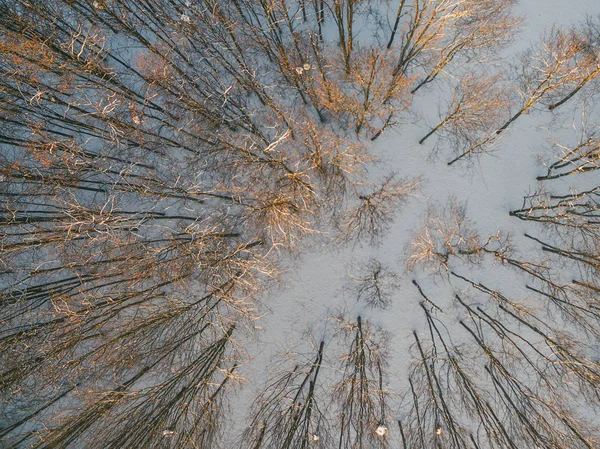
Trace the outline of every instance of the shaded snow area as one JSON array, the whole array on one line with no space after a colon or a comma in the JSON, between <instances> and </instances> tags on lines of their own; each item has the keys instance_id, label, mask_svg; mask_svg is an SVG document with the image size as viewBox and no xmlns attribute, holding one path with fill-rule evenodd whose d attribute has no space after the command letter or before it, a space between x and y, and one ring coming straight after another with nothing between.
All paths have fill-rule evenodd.
<instances>
[{"instance_id":1,"label":"shaded snow area","mask_svg":"<svg viewBox=\"0 0 600 449\"><path fill-rule=\"evenodd\" d=\"M600 447L600 4L598 0L207 0L0 0L0 448L167 449L596 449Z\"/></svg>"}]
</instances>

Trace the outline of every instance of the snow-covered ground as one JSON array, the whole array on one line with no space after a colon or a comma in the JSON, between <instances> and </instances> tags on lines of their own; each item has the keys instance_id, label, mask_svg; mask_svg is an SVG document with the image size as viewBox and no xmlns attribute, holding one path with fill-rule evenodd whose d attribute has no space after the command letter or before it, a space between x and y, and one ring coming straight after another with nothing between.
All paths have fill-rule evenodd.
<instances>
[{"instance_id":1,"label":"snow-covered ground","mask_svg":"<svg viewBox=\"0 0 600 449\"><path fill-rule=\"evenodd\" d=\"M451 155L442 142L436 152L437 137L433 136L421 146L418 142L439 120L438 109L444 105L443 93L433 85L417 93L413 105L416 119L397 125L369 146L382 162L381 171L393 171L403 176L421 178L421 188L398 213L391 227L378 246L364 245L341 249L332 244L315 245L298 260L290 261L280 287L262 299L266 316L258 323L257 340L247 345L250 361L239 372L246 378L246 385L234 403L232 419L238 429L242 429L249 399L264 387L268 374L280 368L296 352L309 352L310 345L322 339L326 342L325 368L333 377L340 364L334 349L328 358L328 347L337 331L335 317L342 313L351 319L361 316L391 334L387 388L400 396L407 387L407 370L415 354L408 349L415 343L411 332L427 333L427 324L419 304L423 299L411 281L416 280L444 312L449 334L459 342L464 332L457 323L464 311L453 317L453 292L467 288L463 282L445 275L437 276L422 270L410 273L406 267L406 258L413 235L418 229L428 207L448 205L451 199L466 205L467 217L484 241L498 232L510 236L516 256L530 255L536 246L522 234L539 235L540 226L509 216L509 211L522 207L523 198L541 187L535 177L545 173L543 163L552 161L555 155L548 141L550 128L555 137L573 139L580 110L576 100L557 115L540 106L521 117L504 133L489 153L448 166ZM537 43L543 33L554 25L569 26L583 21L587 16L600 14L600 3L594 0L573 2L566 0L521 0L515 10L523 19L520 32L514 36L514 43L497 57L496 66L507 65L515 54ZM399 286L393 292L391 306L383 310L359 303L348 286L369 259L376 259L396 273ZM479 267L454 266L475 280L507 293L522 294L524 285L521 275L486 259ZM564 184L568 193L569 181L552 183L553 190Z\"/></svg>"},{"instance_id":2,"label":"snow-covered ground","mask_svg":"<svg viewBox=\"0 0 600 449\"><path fill-rule=\"evenodd\" d=\"M277 0L262 2L205 1L121 2L122 12L111 1L57 1L81 23L99 21L97 34L88 36L102 50L95 57L110 65L125 94L112 94L116 81L80 62L88 38L83 33L73 71L84 80L70 91L57 46L44 63L63 85L50 95L30 72L16 68L24 59L0 36L10 67L0 67L8 82L0 85L0 113L15 118L15 136L7 125L0 130L1 155L3 198L15 198L14 210L3 207L9 237L0 246L16 247L14 280L1 288L9 325L0 339L8 363L1 376L10 377L8 407L0 411L0 444L22 438L23 447L102 446L203 447L218 433L220 398L228 404L220 449L258 449L290 449L360 449L520 449L526 442L544 449L592 449L600 444L600 349L600 314L598 260L597 202L575 220L591 225L583 238L576 225L563 232L513 215L542 190L558 196L599 187L597 159L589 172L540 182L562 149L575 146L583 134L598 136L598 78L553 112L546 96L505 128L501 126L523 108L516 84L543 58L517 59L555 28L569 29L592 17L600 30L599 0L507 0L497 9L513 3L521 24L504 49L460 53L432 82L415 91L407 110L398 111L409 92L456 43L477 46L456 30L456 10L470 20L480 0L413 0L399 19L406 28L422 6L443 24L444 34L415 59L399 57L402 32L386 47L399 0L364 2L330 2L322 35L315 0ZM299 241L297 252L278 251L307 229L304 224L323 203L337 207L369 204L369 187L332 175L344 146L355 148L358 134L375 160L366 176L374 185L391 176L418 184L398 207L381 239L339 242L344 219L315 220L319 232ZM489 76L503 93L460 145L452 146L448 126L419 143L445 116L454 90ZM35 59L52 39L29 42L31 32L0 20L1 29L28 58ZM53 150L72 125L75 149L83 148L82 188L68 170L77 151ZM354 54L335 24L355 5L362 11L354 24ZM472 136L493 141L480 152L457 159ZM12 12L17 23L23 11L38 19L42 3L24 1ZM569 61L582 58L592 72L600 59L581 46ZM62 21L50 7L39 23L51 29ZM371 69L378 93L351 102L371 89L362 78ZM583 77L576 74L552 102L565 97ZM38 245L29 220L53 238ZM396 123L370 139L388 114ZM21 356L27 363L22 383L12 372L20 373ZM39 186L61 192L37 198ZM560 254L563 248L575 251L585 238L584 253ZM276 285L271 262L278 262L282 271ZM30 149L22 134L39 136ZM261 281L272 287L254 298ZM66 33L73 53L79 39ZM79 94L86 98L83 105L70 104ZM380 301L367 296L380 287ZM55 172L67 177L54 186ZM332 179L334 194L322 187ZM238 45L237 31L249 50ZM0 1L0 12L12 3Z\"/></svg>"}]
</instances>

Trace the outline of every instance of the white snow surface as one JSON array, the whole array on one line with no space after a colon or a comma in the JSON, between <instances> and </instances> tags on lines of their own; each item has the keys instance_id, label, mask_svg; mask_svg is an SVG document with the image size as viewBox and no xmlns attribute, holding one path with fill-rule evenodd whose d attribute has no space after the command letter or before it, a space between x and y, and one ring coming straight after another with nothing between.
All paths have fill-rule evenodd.
<instances>
[{"instance_id":1,"label":"white snow surface","mask_svg":"<svg viewBox=\"0 0 600 449\"><path fill-rule=\"evenodd\" d=\"M412 282L414 278L442 309L451 302L454 287L465 288L463 284L424 272L408 273L405 267L406 248L428 205L435 203L446 204L451 197L467 204L467 215L484 240L499 231L511 235L518 254L527 253L534 245L522 236L526 232L538 234L540 226L509 216L509 211L522 206L524 196L540 187L535 178L545 172L539 160L551 161L551 147L547 142L548 128L552 122L552 113L540 107L519 118L501 137L490 153L449 166L450 152L439 151L437 157L431 157L437 138L433 135L422 146L417 142L439 121L438 108L445 105L434 85L417 92L413 106L419 117L412 123L401 123L388 130L371 145L371 151L384 162L379 166L382 172L392 170L402 176L422 178L421 190L401 209L379 247L364 245L342 249L326 245L313 247L298 260L290 261L280 286L261 299L266 314L258 323L257 340L246 345L250 361L238 371L245 379L245 386L233 401L231 419L235 428L243 431L251 399L263 388L270 373L280 368L287 352L309 352L310 342L325 341L325 369L335 372L337 360L327 359L328 344L336 330L335 316L343 312L349 318L361 317L382 328L391 335L388 372L392 373L387 386L391 391L402 393L406 380L406 372L412 357L408 348L413 344L412 331L425 331L426 323L419 305L422 299ZM515 10L523 19L521 30L514 38L514 44L504 52L506 60L539 41L540 36L554 24L562 26L576 25L590 15L600 14L600 2L596 0L522 0ZM391 306L385 310L373 309L358 303L344 288L348 281L348 275L356 273L358 266L372 257L394 269L401 281L401 286L394 294ZM505 269L489 264L481 269L462 272L495 288L511 291L517 275ZM565 139L573 137L572 122L561 123ZM559 180L551 186L556 189L562 184ZM456 337L460 339L460 330L456 329ZM554 123L553 133L560 127ZM577 108L573 113L576 121Z\"/></svg>"}]
</instances>

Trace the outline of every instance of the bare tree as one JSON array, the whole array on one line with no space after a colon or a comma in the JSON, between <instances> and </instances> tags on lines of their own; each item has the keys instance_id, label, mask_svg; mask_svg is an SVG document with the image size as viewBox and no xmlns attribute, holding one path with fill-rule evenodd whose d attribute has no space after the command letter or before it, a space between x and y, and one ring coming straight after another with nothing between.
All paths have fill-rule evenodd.
<instances>
[{"instance_id":1,"label":"bare tree","mask_svg":"<svg viewBox=\"0 0 600 449\"><path fill-rule=\"evenodd\" d=\"M376 244L389 227L393 220L395 215L411 194L415 193L419 187L419 180L409 180L397 179L397 175L391 174L384 179L380 186L374 186L374 190L361 191L357 192L358 205L350 208L345 213L341 220L338 240L343 242L354 241L359 242L366 239L372 244Z\"/></svg>"},{"instance_id":2,"label":"bare tree","mask_svg":"<svg viewBox=\"0 0 600 449\"><path fill-rule=\"evenodd\" d=\"M459 308L460 325L468 334L458 342L458 335L449 331L450 310L443 310L436 305L438 299L431 299L415 281L423 300L420 305L426 319L426 337L413 332L417 359L409 374L409 389L405 397L406 413L399 423L406 447L426 448L431 447L508 447L513 448L534 444L540 447L560 447L565 444L569 447L593 448L598 438L589 420L575 410L578 403L572 396L592 398L598 394L594 379L598 372L597 362L589 358L590 351L582 341L571 340L572 345L567 345L564 334L554 329L552 323L540 319L538 305L509 298L501 292L450 269L448 275L469 287L454 294L455 306ZM543 271L538 267L505 256L506 262L534 277ZM563 383L565 376L577 379L575 388ZM482 301L479 295L486 297L491 301Z\"/></svg>"},{"instance_id":3,"label":"bare tree","mask_svg":"<svg viewBox=\"0 0 600 449\"><path fill-rule=\"evenodd\" d=\"M588 234L592 236L597 236L598 230L598 197L600 193L600 187L595 187L589 190L561 195L553 195L543 189L525 197L523 207L517 210L511 211L510 215L521 219L540 222L566 229L570 229L579 234Z\"/></svg>"},{"instance_id":4,"label":"bare tree","mask_svg":"<svg viewBox=\"0 0 600 449\"><path fill-rule=\"evenodd\" d=\"M101 445L186 445L195 440L200 448L216 445L223 401L237 360L220 361L218 348L229 342L227 328L251 326L258 313L255 297L277 274L277 254L295 250L302 238L329 223L339 223L348 194L366 183L364 167L372 160L356 136L375 129L369 123L385 117L390 108L381 109L385 81L377 75L383 59L375 49L357 49L352 42L354 31L345 28L345 51L351 74L340 71L339 54L324 42L321 27L333 12L321 2L314 2L316 17L283 2L207 1L191 4L163 0L99 2L55 0L0 2L0 123L1 277L2 322L0 387L8 421L2 435L13 442L94 447ZM363 198L377 225L390 220L392 211L411 188L389 177L381 189ZM340 3L344 27L348 27L365 5ZM347 108L357 86L362 93L357 108ZM342 132L349 122L356 135ZM367 53L373 56L364 64L357 63ZM99 434L110 435L103 441L93 439ZM199 347L210 351L200 358Z\"/></svg>"},{"instance_id":5,"label":"bare tree","mask_svg":"<svg viewBox=\"0 0 600 449\"><path fill-rule=\"evenodd\" d=\"M379 243L402 205L418 189L418 180L392 175L368 182L367 169L374 160L365 143L401 122L414 94L455 63L505 44L517 22L511 15L512 0L421 0L390 2L347 0L284 1L76 0L0 0L0 398L2 443L15 447L219 447L229 398L245 356L240 342L262 312L257 298L277 277L280 256L301 250L303 239L324 231L336 241ZM597 404L600 373L593 346L598 344L598 188L560 195L541 190L511 215L527 221L546 223L551 234L525 236L548 258L534 261L514 254L503 232L483 239L458 203L430 208L409 249L409 269L423 267L446 276L461 287L449 301L457 315L440 306L424 285L415 282L427 328L413 332L415 362L411 367L406 412L398 424L404 448L597 448L598 434L576 410L578 403ZM341 329L334 339L343 349L339 371L323 376L324 340L295 365L276 374L255 402L244 442L253 448L390 447L394 417L389 402L386 334L359 316L351 320L340 318ZM447 110L430 133L448 138L461 158L477 153L520 116L540 103L554 109L592 85L598 71L594 33L555 29L521 60L519 111L501 127L498 122L508 101L500 77L461 77ZM373 307L386 307L399 281L390 268L371 260L354 281L355 296ZM518 297L461 274L453 260L480 265L489 259L524 276L528 296ZM544 181L595 169L597 144L590 134L551 166ZM445 330L460 325L461 343ZM568 267L569 280L554 267ZM332 391L322 386L334 378ZM337 37L326 33L330 22Z\"/></svg>"},{"instance_id":6,"label":"bare tree","mask_svg":"<svg viewBox=\"0 0 600 449\"><path fill-rule=\"evenodd\" d=\"M453 90L451 100L442 120L425 135L418 143L422 144L433 134L438 133L444 141L449 141L454 151L460 153L447 164L451 165L464 157L484 151L486 147L492 145L496 138L495 134L498 124L507 114L510 99L507 88L501 78L501 74L489 77L484 75L474 75L468 74L460 78Z\"/></svg>"},{"instance_id":7,"label":"bare tree","mask_svg":"<svg viewBox=\"0 0 600 449\"><path fill-rule=\"evenodd\" d=\"M598 65L590 55L590 47L581 31L575 28L564 30L554 27L543 36L538 48L532 48L522 54L516 68L517 74L517 92L521 99L521 104L517 112L503 125L495 133L500 134L522 115L538 104L554 97L574 84L581 84L589 75L590 67ZM554 108L559 103L553 103L549 107Z\"/></svg>"},{"instance_id":8,"label":"bare tree","mask_svg":"<svg viewBox=\"0 0 600 449\"><path fill-rule=\"evenodd\" d=\"M539 181L547 181L575 174L586 173L600 168L599 158L600 160L600 138L596 137L595 129L588 131L589 127L586 121L585 110L584 108L581 130L575 145L564 145L554 138L552 140L553 148L555 148L561 153L555 157L559 160L547 164L547 174L535 178Z\"/></svg>"},{"instance_id":9,"label":"bare tree","mask_svg":"<svg viewBox=\"0 0 600 449\"><path fill-rule=\"evenodd\" d=\"M349 275L349 282L346 290L355 297L358 302L363 302L373 308L378 308L385 309L391 305L394 293L400 286L400 280L397 274L388 265L382 264L379 260L372 258L360 266L360 270L356 275L352 274Z\"/></svg>"},{"instance_id":10,"label":"bare tree","mask_svg":"<svg viewBox=\"0 0 600 449\"><path fill-rule=\"evenodd\" d=\"M368 323L364 323L359 315L355 323L340 319L341 330L348 349L342 360L343 370L342 377L334 387L334 396L337 400L339 408L339 433L337 446L345 449L356 449L368 446L380 448L389 448L389 411L388 399L389 393L385 390L384 381L386 377L386 356L385 335L378 332Z\"/></svg>"},{"instance_id":11,"label":"bare tree","mask_svg":"<svg viewBox=\"0 0 600 449\"><path fill-rule=\"evenodd\" d=\"M573 97L587 85L591 82L595 80L600 71L600 61L598 58L598 48L600 48L600 41L598 38L598 32L599 26L598 17L588 17L583 27L581 34L584 42L582 50L582 54L580 57L579 66L581 73L579 79L575 81L574 85L568 87L572 90L562 93L562 97L558 99L547 107L552 110L568 101Z\"/></svg>"},{"instance_id":12,"label":"bare tree","mask_svg":"<svg viewBox=\"0 0 600 449\"><path fill-rule=\"evenodd\" d=\"M412 271L419 265L437 274L449 269L449 259L454 256L462 258L473 264L479 263L486 254L500 255L510 250L510 244L508 238L500 232L484 240L475 230L475 225L467 218L466 206L451 198L448 207L441 205L432 205L427 209L422 224L407 247L407 268Z\"/></svg>"},{"instance_id":13,"label":"bare tree","mask_svg":"<svg viewBox=\"0 0 600 449\"><path fill-rule=\"evenodd\" d=\"M391 98L396 82L416 68L424 65L427 71L425 78L421 80L413 90L413 94L422 86L436 78L455 57L484 47L493 48L506 42L511 32L518 23L511 15L512 2L500 2L496 0L487 0L483 2L476 2L469 0L419 0L408 2L400 0L398 8L394 15L394 24L387 46L388 50L397 44L400 48L399 56L392 77L387 98ZM398 36L398 30L402 24L406 29Z\"/></svg>"},{"instance_id":14,"label":"bare tree","mask_svg":"<svg viewBox=\"0 0 600 449\"><path fill-rule=\"evenodd\" d=\"M330 423L326 414L327 400L323 398L324 392L319 374L323 360L324 341L321 341L314 359L304 363L295 365L292 369L274 376L270 379L266 388L253 403L250 425L242 437L242 447L250 447L254 449L267 448L296 448L301 449L313 447L327 447L330 443Z\"/></svg>"},{"instance_id":15,"label":"bare tree","mask_svg":"<svg viewBox=\"0 0 600 449\"><path fill-rule=\"evenodd\" d=\"M436 52L429 52L428 48L425 53L434 53L427 55L426 62L429 73L413 88L412 94L425 85L435 80L456 57L476 58L481 55L502 47L511 41L514 31L519 27L519 20L512 15L512 8L516 2L495 0L479 1L467 1L437 2L436 7L448 8L448 13L443 15L446 22L441 31L441 36L437 36Z\"/></svg>"}]
</instances>

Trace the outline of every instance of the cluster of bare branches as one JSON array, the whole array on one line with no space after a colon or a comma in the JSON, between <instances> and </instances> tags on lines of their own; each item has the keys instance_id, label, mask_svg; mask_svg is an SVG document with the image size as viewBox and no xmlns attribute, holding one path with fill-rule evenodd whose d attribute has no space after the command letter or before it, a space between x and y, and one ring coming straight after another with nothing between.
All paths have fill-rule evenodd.
<instances>
[{"instance_id":1,"label":"cluster of bare branches","mask_svg":"<svg viewBox=\"0 0 600 449\"><path fill-rule=\"evenodd\" d=\"M270 379L267 387L253 403L251 422L247 430L243 435L240 447L257 449L266 448L279 448L283 449L294 448L302 449L311 447L322 448L329 447L331 438L330 431L330 419L326 412L327 402L319 375L323 361L324 341L321 341L316 352L315 358L296 365L290 370L278 374Z\"/></svg>"},{"instance_id":2,"label":"cluster of bare branches","mask_svg":"<svg viewBox=\"0 0 600 449\"><path fill-rule=\"evenodd\" d=\"M560 154L546 164L548 173L537 178L542 184L534 194L525 196L522 208L510 211L511 216L540 225L539 232L525 234L526 238L540 249L546 257L545 269L529 269L536 282L528 285L528 289L540 295L561 317L595 342L600 334L598 324L597 295L600 290L600 239L599 203L600 187L595 177L597 144L594 135L586 131L586 127L582 125L582 131L575 145L571 147L554 143L554 148L560 149ZM562 191L568 185L568 193L559 193L552 182L559 179Z\"/></svg>"},{"instance_id":3,"label":"cluster of bare branches","mask_svg":"<svg viewBox=\"0 0 600 449\"><path fill-rule=\"evenodd\" d=\"M520 55L520 60L515 68L516 72L517 89L520 99L520 105L516 113L503 125L495 132L499 134L508 128L512 123L539 103L545 104L551 110L565 103L595 78L600 71L600 61L598 57L598 42L596 37L598 25L590 18L587 27L574 27L567 29L554 27L543 36L538 46L532 48Z\"/></svg>"},{"instance_id":4,"label":"cluster of bare branches","mask_svg":"<svg viewBox=\"0 0 600 449\"><path fill-rule=\"evenodd\" d=\"M343 366L343 376L334 386L334 395L339 406L338 415L339 436L338 447L345 449L357 449L365 447L384 448L389 447L388 426L390 411L388 402L389 394L383 382L387 379L386 364L387 349L385 332L378 331L369 323L364 323L359 315L355 323L342 319L341 323L344 340L348 349L342 358Z\"/></svg>"},{"instance_id":5,"label":"cluster of bare branches","mask_svg":"<svg viewBox=\"0 0 600 449\"><path fill-rule=\"evenodd\" d=\"M260 315L256 298L277 276L278 256L301 248L302 238L333 228L335 241L379 243L399 208L418 187L418 181L393 174L367 183L367 165L374 161L365 144L401 120L414 95L456 64L505 46L518 23L507 0L317 0L311 1L251 0L0 0L0 440L11 447L219 448L229 392L238 384L238 367L246 358L240 341ZM578 268L580 275L565 282L549 263L517 259L503 233L484 239L474 230L462 205L430 208L410 250L409 269L424 266L469 288L473 295L457 294L452 302L462 314L459 324L469 341L468 352L447 333L444 312L416 281L429 334L413 333L416 360L409 374L408 414L398 424L404 448L594 448L598 436L575 411L576 397L597 404L600 369L589 344L569 332L575 328L598 344L598 188L561 195L541 191L513 216L550 225L557 233L551 238L527 235L554 262ZM276 373L254 404L242 446L254 448L388 448L394 420L389 403L386 334L364 318L340 319L341 365L324 381L324 341L291 369ZM505 122L510 99L502 75L461 77L452 85L453 97L437 124L420 142L434 134L449 139L458 160L484 150L512 122L540 103L554 110L593 84L598 73L596 22L591 18L586 30L550 30L538 49L525 53L519 62L519 110ZM475 265L488 256L527 277L526 289L542 303L538 308L454 271L453 257ZM398 281L392 270L372 260L355 282L357 298L376 308L387 308ZM550 166L544 181L597 169L597 138L589 135ZM562 328L544 322L540 311L558 314Z\"/></svg>"},{"instance_id":6,"label":"cluster of bare branches","mask_svg":"<svg viewBox=\"0 0 600 449\"><path fill-rule=\"evenodd\" d=\"M447 163L451 165L467 156L472 156L491 149L501 133L520 117L539 105L544 105L551 110L561 106L587 86L592 86L600 70L600 61L598 57L599 42L597 38L598 18L588 18L586 23L568 28L554 27L541 37L541 42L516 57L511 74L494 71L492 75L466 73L459 76L450 94L451 99L439 123L435 126L420 140L421 144L434 134L438 133L440 140L438 146L449 145L456 156ZM588 97L598 88L592 87L585 92ZM509 113L516 106L517 110Z\"/></svg>"},{"instance_id":7,"label":"cluster of bare branches","mask_svg":"<svg viewBox=\"0 0 600 449\"><path fill-rule=\"evenodd\" d=\"M393 174L383 179L380 185L373 186L370 190L360 189L356 196L358 200L351 201L351 205L344 213L339 222L340 232L336 240L342 243L367 241L371 245L375 246L380 243L381 239L394 221L395 216L403 204L407 201L409 197L417 192L420 184L418 179L407 180L399 178Z\"/></svg>"},{"instance_id":8,"label":"cluster of bare branches","mask_svg":"<svg viewBox=\"0 0 600 449\"><path fill-rule=\"evenodd\" d=\"M385 309L389 307L392 303L392 299L401 284L400 278L393 268L385 264L374 258L370 258L366 263L360 265L358 271L354 274L349 274L348 285L344 288L359 302L364 303L372 308Z\"/></svg>"},{"instance_id":9,"label":"cluster of bare branches","mask_svg":"<svg viewBox=\"0 0 600 449\"><path fill-rule=\"evenodd\" d=\"M491 286L486 282L480 282L452 267L462 259L471 264L470 254L451 253L458 260L444 269L456 288L451 307L440 308L441 298L433 298L415 281L416 286L422 298L420 305L427 325L423 334L413 331L415 342L413 347L416 358L409 375L409 389L405 396L405 413L400 423L405 448L477 448L560 447L592 448L597 445L600 437L594 429L593 420L578 408L583 401L594 411L598 400L597 378L600 368L593 346L586 339L598 337L598 314L594 308L554 282L556 265L521 260L504 250L487 249L495 259L522 275L525 282L524 289L535 297L503 293L505 285ZM463 332L456 332L451 326L461 326Z\"/></svg>"},{"instance_id":10,"label":"cluster of bare branches","mask_svg":"<svg viewBox=\"0 0 600 449\"><path fill-rule=\"evenodd\" d=\"M532 195L525 197L523 208L509 212L511 215L524 220L535 221L558 227L559 232L563 232L561 228L571 228L573 233L597 236L598 228L598 220L600 185L588 190L571 192L566 194L551 194L546 189L541 189Z\"/></svg>"},{"instance_id":11,"label":"cluster of bare branches","mask_svg":"<svg viewBox=\"0 0 600 449\"><path fill-rule=\"evenodd\" d=\"M547 167L547 174L536 177L538 181L542 181L551 180L574 174L583 173L596 170L600 168L600 139L594 134L584 134L575 145L571 147L555 142L556 147L561 148L561 153L557 161L550 163Z\"/></svg>"},{"instance_id":12,"label":"cluster of bare branches","mask_svg":"<svg viewBox=\"0 0 600 449\"><path fill-rule=\"evenodd\" d=\"M367 447L388 448L390 443L390 431L388 427L391 417L390 392L385 389L390 376L387 370L388 342L386 333L358 315L355 321L339 315L336 319L340 330L331 337L321 341L312 352L303 354L293 353L293 367L286 367L277 360L279 366L254 401L251 410L248 427L241 437L240 447L263 448L327 448L334 447L353 449ZM325 352L335 353L327 358Z\"/></svg>"},{"instance_id":13,"label":"cluster of bare branches","mask_svg":"<svg viewBox=\"0 0 600 449\"><path fill-rule=\"evenodd\" d=\"M454 299L462 317L458 323L466 333L460 341L448 331L448 311L430 307L431 301L425 295L421 306L430 331L423 337L414 332L416 359L410 374L410 389L406 394L407 411L400 424L406 438L405 447L427 448L432 447L471 448L475 449L483 447L514 448L526 446L591 448L598 444L598 436L592 421L576 410L580 403L573 397L593 399L597 394L598 365L585 354L583 342L577 340L567 343L565 336L537 316L537 311L522 301L511 300L499 292L452 271L451 276L469 286L472 293L456 293ZM577 380L574 386L563 381L567 378Z\"/></svg>"},{"instance_id":14,"label":"cluster of bare branches","mask_svg":"<svg viewBox=\"0 0 600 449\"><path fill-rule=\"evenodd\" d=\"M451 165L465 157L473 155L488 149L494 142L497 137L495 130L504 117L509 106L510 98L508 86L504 83L500 74L493 76L466 74L459 79L451 94L451 99L441 121L428 132L418 143L423 144L429 137L436 133L441 137L443 142L449 144L457 156L447 163Z\"/></svg>"},{"instance_id":15,"label":"cluster of bare branches","mask_svg":"<svg viewBox=\"0 0 600 449\"><path fill-rule=\"evenodd\" d=\"M378 135L410 104L409 90L417 68L440 52L430 43L435 35L449 37L470 10L466 2L417 2L410 8L402 2L388 46L356 38L355 21L372 20L369 2L204 1L152 0L0 1L0 97L1 255L1 386L6 422L1 434L17 444L97 445L90 435L112 435L105 442L112 445L170 445L207 447L215 444L218 410L235 362L210 364L219 351L198 357L211 341L232 341L232 330L251 326L257 314L254 298L276 274L276 249L295 250L303 237L315 233L326 219L353 238L382 233L397 207L415 186L388 176L373 192L362 192L365 165L372 160L361 139ZM329 40L322 31L325 23L333 23L339 37ZM345 216L339 205L347 201L361 204ZM497 16L508 17L509 5L497 8ZM486 17L493 19L495 9L487 8ZM212 379L217 368L222 380ZM463 15L449 15L460 7ZM372 34L381 28L371 23Z\"/></svg>"},{"instance_id":16,"label":"cluster of bare branches","mask_svg":"<svg viewBox=\"0 0 600 449\"><path fill-rule=\"evenodd\" d=\"M510 251L510 244L508 237L499 232L484 240L476 230L476 225L467 217L466 204L457 202L455 198L450 198L447 205L431 204L425 212L424 219L408 245L406 262L408 270L413 270L418 266L437 274L449 270L449 261L452 256L457 256L473 264L479 263L485 254L501 255Z\"/></svg>"}]
</instances>

